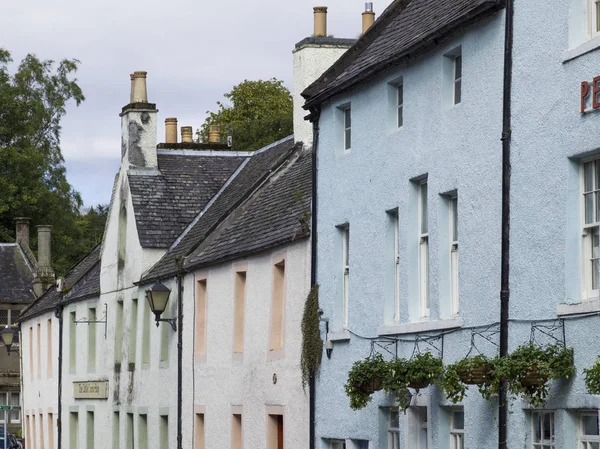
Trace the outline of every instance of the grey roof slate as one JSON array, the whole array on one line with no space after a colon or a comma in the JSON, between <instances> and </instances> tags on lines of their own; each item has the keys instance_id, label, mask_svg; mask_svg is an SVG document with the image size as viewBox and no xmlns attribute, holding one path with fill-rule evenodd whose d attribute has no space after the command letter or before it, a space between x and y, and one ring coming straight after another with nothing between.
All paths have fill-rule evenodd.
<instances>
[{"instance_id":1,"label":"grey roof slate","mask_svg":"<svg viewBox=\"0 0 600 449\"><path fill-rule=\"evenodd\" d=\"M21 313L21 321L55 309L58 305L94 295L99 295L100 291L100 261L101 245L97 245L78 262L67 271L64 280L64 296L54 285L45 291L37 300Z\"/></svg>"},{"instance_id":2,"label":"grey roof slate","mask_svg":"<svg viewBox=\"0 0 600 449\"><path fill-rule=\"evenodd\" d=\"M308 237L310 232L311 190L311 153L298 149L294 156L282 173L272 177L265 186L255 192L251 199L235 212L233 220L227 222L189 256L186 262L186 268L197 268L222 262L251 254Z\"/></svg>"},{"instance_id":3,"label":"grey roof slate","mask_svg":"<svg viewBox=\"0 0 600 449\"><path fill-rule=\"evenodd\" d=\"M34 276L33 268L28 264L26 257L18 243L13 244L0 244L0 285L2 285L2 293L0 301L3 303L20 304L28 304L35 300L35 296L32 289L32 283Z\"/></svg>"},{"instance_id":4,"label":"grey roof slate","mask_svg":"<svg viewBox=\"0 0 600 449\"><path fill-rule=\"evenodd\" d=\"M307 99L306 108L320 103L334 95L383 71L419 56L453 33L504 7L504 0L395 0L384 12L370 29L359 39L357 43L301 94Z\"/></svg>"},{"instance_id":5,"label":"grey roof slate","mask_svg":"<svg viewBox=\"0 0 600 449\"><path fill-rule=\"evenodd\" d=\"M158 248L168 248L173 242L219 190L246 157L242 156L207 156L198 151L198 155L158 154L158 167L161 173L145 174L129 171L128 178L141 247Z\"/></svg>"},{"instance_id":6,"label":"grey roof slate","mask_svg":"<svg viewBox=\"0 0 600 449\"><path fill-rule=\"evenodd\" d=\"M293 138L291 136L272 145L253 153L248 159L246 164L224 189L218 195L210 206L181 238L143 277L141 282L147 282L172 275L177 271L176 264L190 253L264 181L269 175L274 170L289 157L294 148Z\"/></svg>"}]
</instances>

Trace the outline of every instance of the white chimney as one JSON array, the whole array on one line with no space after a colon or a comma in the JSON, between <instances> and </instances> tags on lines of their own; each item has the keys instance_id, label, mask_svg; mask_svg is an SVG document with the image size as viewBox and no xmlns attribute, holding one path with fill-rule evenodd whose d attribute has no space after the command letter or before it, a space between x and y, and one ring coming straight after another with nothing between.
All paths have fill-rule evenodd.
<instances>
[{"instance_id":1,"label":"white chimney","mask_svg":"<svg viewBox=\"0 0 600 449\"><path fill-rule=\"evenodd\" d=\"M121 154L122 158L121 165L126 168L130 166L151 168L157 166L157 155L156 151L157 139L157 112L156 105L148 102L146 83L147 71L137 71L130 75L131 83L130 102L122 110L121 115L122 135Z\"/></svg>"},{"instance_id":2,"label":"white chimney","mask_svg":"<svg viewBox=\"0 0 600 449\"><path fill-rule=\"evenodd\" d=\"M327 27L326 23L327 7L314 7L314 36L308 37L297 43L293 52L293 112L294 136L296 142L302 141L305 146L312 147L312 124L303 118L309 113L303 108L304 99L300 94L320 76L350 48L357 41L353 39L344 39L327 37Z\"/></svg>"}]
</instances>

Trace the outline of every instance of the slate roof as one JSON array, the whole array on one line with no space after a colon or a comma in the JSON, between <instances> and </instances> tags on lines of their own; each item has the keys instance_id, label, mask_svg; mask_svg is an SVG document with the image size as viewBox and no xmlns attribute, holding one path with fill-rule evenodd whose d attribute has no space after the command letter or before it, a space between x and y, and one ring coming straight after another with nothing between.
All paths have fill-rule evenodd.
<instances>
[{"instance_id":1,"label":"slate roof","mask_svg":"<svg viewBox=\"0 0 600 449\"><path fill-rule=\"evenodd\" d=\"M305 108L309 108L358 83L363 82L387 69L418 57L455 32L504 7L504 0L395 0L384 12L367 32L341 58L302 93L307 100Z\"/></svg>"},{"instance_id":2,"label":"slate roof","mask_svg":"<svg viewBox=\"0 0 600 449\"><path fill-rule=\"evenodd\" d=\"M158 155L158 168L160 173L141 174L134 171L129 171L128 178L139 237L141 246L147 248L168 248L187 226L203 209L244 160L246 156L212 156L204 155L200 152L188 151L189 155L176 154L176 152L160 151Z\"/></svg>"},{"instance_id":3,"label":"slate roof","mask_svg":"<svg viewBox=\"0 0 600 449\"><path fill-rule=\"evenodd\" d=\"M268 183L254 194L250 200L235 212L233 220L227 223L189 256L186 262L186 268L199 268L206 265L211 265L244 256L292 242L309 236L311 211L311 154L299 149L295 156L281 174L270 179Z\"/></svg>"},{"instance_id":4,"label":"slate roof","mask_svg":"<svg viewBox=\"0 0 600 449\"><path fill-rule=\"evenodd\" d=\"M2 293L0 297L0 302L4 303L21 304L28 304L35 300L35 296L32 287L32 283L34 276L34 271L27 261L26 257L18 243L11 244L0 244L0 285L2 285Z\"/></svg>"},{"instance_id":5,"label":"slate roof","mask_svg":"<svg viewBox=\"0 0 600 449\"><path fill-rule=\"evenodd\" d=\"M74 301L76 299L81 299L91 296L96 296L100 294L100 261L101 245L97 245L78 262L68 270L64 279L64 295L54 286L51 287L30 306L21 313L21 321L31 318L54 309L59 305Z\"/></svg>"},{"instance_id":6,"label":"slate roof","mask_svg":"<svg viewBox=\"0 0 600 449\"><path fill-rule=\"evenodd\" d=\"M176 262L188 255L227 217L244 201L248 198L255 189L279 166L287 159L294 150L300 148L301 144L294 147L293 135L251 154L239 172L222 190L202 215L198 217L196 222L192 223L187 231L180 239L143 277L142 282L147 282L176 273Z\"/></svg>"}]
</instances>

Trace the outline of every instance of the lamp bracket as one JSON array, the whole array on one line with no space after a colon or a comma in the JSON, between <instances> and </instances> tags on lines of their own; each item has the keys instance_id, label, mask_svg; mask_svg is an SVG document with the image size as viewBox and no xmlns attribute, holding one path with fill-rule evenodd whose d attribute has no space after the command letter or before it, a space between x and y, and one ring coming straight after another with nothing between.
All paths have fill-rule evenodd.
<instances>
[{"instance_id":1,"label":"lamp bracket","mask_svg":"<svg viewBox=\"0 0 600 449\"><path fill-rule=\"evenodd\" d=\"M159 322L166 322L170 324L173 330L173 331L177 331L176 322L177 324L177 318L156 318L155 321L158 328Z\"/></svg>"},{"instance_id":2,"label":"lamp bracket","mask_svg":"<svg viewBox=\"0 0 600 449\"><path fill-rule=\"evenodd\" d=\"M104 304L104 309L105 309L103 317L99 320L88 320L86 316L78 320L73 320L73 321L76 325L79 324L104 324L104 339L108 338L107 337L107 303Z\"/></svg>"}]
</instances>

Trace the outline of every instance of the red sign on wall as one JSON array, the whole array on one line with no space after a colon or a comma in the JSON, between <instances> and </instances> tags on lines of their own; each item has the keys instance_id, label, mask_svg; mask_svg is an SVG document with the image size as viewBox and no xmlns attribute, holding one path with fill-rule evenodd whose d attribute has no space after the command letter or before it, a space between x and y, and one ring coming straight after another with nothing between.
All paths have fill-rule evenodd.
<instances>
[{"instance_id":1,"label":"red sign on wall","mask_svg":"<svg viewBox=\"0 0 600 449\"><path fill-rule=\"evenodd\" d=\"M592 109L596 109L600 108L600 101L598 101L598 94L600 94L600 76L594 78L591 84L587 81L583 81L581 84L581 113L585 113L587 100L591 91L592 99Z\"/></svg>"}]
</instances>

